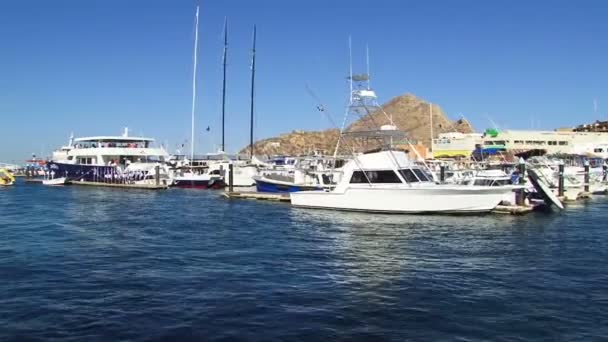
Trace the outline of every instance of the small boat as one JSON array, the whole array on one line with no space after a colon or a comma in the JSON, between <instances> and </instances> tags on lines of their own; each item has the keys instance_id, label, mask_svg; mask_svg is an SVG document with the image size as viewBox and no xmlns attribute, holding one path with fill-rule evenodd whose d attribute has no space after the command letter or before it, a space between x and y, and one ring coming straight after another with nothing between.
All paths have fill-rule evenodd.
<instances>
[{"instance_id":1,"label":"small boat","mask_svg":"<svg viewBox=\"0 0 608 342\"><path fill-rule=\"evenodd\" d=\"M66 177L59 177L61 178L44 179L42 182L43 185L54 186L60 186L65 185L69 182L68 181Z\"/></svg>"},{"instance_id":2,"label":"small boat","mask_svg":"<svg viewBox=\"0 0 608 342\"><path fill-rule=\"evenodd\" d=\"M258 192L281 193L286 193L302 191L319 191L324 189L320 184L304 183L295 183L293 177L285 176L278 174L268 174L270 175L254 176L253 178L256 184L256 189Z\"/></svg>"},{"instance_id":3,"label":"small boat","mask_svg":"<svg viewBox=\"0 0 608 342\"><path fill-rule=\"evenodd\" d=\"M544 200L548 204L553 204L561 210L565 209L561 201L555 193L551 189L535 169L528 169L528 175L530 180L534 187Z\"/></svg>"},{"instance_id":4,"label":"small boat","mask_svg":"<svg viewBox=\"0 0 608 342\"><path fill-rule=\"evenodd\" d=\"M15 178L13 174L7 169L2 168L4 169L0 169L0 186L9 186L14 184L15 182Z\"/></svg>"},{"instance_id":5,"label":"small boat","mask_svg":"<svg viewBox=\"0 0 608 342\"><path fill-rule=\"evenodd\" d=\"M172 182L172 186L180 188L207 189L219 189L225 187L224 177L213 175L207 173L197 174L190 172L182 175L177 176L173 177Z\"/></svg>"}]
</instances>

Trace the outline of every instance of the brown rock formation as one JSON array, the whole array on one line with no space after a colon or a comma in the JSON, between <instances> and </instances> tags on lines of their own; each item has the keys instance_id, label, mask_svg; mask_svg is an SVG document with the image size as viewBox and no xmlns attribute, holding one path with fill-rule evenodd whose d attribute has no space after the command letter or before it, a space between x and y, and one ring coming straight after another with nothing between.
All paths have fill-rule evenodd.
<instances>
[{"instance_id":1,"label":"brown rock formation","mask_svg":"<svg viewBox=\"0 0 608 342\"><path fill-rule=\"evenodd\" d=\"M406 133L409 140L413 142L418 142L430 147L431 132L430 127L430 104L410 94L406 94L394 98L382 106L382 109L364 116L350 125L347 131L356 131L377 130L381 126L389 123L388 116L392 116L393 122L399 130ZM340 132L335 129L322 131L294 131L287 134L283 134L278 137L261 140L255 143L255 153L259 155L295 155L306 154L317 151L327 154L332 154ZM439 133L456 131L466 133L474 132L473 128L465 118L453 121L449 119L438 105L432 104L433 137L437 137ZM356 145L366 149L371 147L368 142L365 146ZM240 153L247 153L249 147L245 147Z\"/></svg>"}]
</instances>

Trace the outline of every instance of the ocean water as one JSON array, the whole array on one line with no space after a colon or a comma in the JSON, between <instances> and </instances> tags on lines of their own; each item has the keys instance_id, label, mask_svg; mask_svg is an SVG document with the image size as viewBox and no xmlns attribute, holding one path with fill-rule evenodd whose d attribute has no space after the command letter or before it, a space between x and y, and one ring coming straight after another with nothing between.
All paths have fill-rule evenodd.
<instances>
[{"instance_id":1,"label":"ocean water","mask_svg":"<svg viewBox=\"0 0 608 342\"><path fill-rule=\"evenodd\" d=\"M257 201L228 201L219 192L175 189L159 192L76 187L50 188L37 185L20 184L11 188L0 188L0 340L46 341L51 340L82 341L111 340L164 341L234 340L291 341L359 340L364 341L450 341L607 340L608 332L608 199L599 198L571 207L563 213L536 213L523 217L486 215L471 217L379 215L290 208L287 204Z\"/></svg>"}]
</instances>

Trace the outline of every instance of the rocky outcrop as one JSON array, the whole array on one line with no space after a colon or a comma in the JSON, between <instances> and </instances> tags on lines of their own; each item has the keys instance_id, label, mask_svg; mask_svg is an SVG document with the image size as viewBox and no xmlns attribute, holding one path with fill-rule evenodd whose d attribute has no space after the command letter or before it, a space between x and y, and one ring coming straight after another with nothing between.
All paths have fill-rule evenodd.
<instances>
[{"instance_id":1,"label":"rocky outcrop","mask_svg":"<svg viewBox=\"0 0 608 342\"><path fill-rule=\"evenodd\" d=\"M347 131L361 131L376 130L383 125L389 124L391 118L396 127L406 134L410 141L418 142L430 147L431 133L431 104L411 94L405 94L392 99L376 111L366 115L354 122L348 127ZM257 155L295 155L308 154L315 151L327 154L333 154L340 132L336 129L321 131L295 131L272 138L264 139L253 144ZM432 104L432 113L433 135L436 138L439 133L456 131L464 133L471 133L475 131L470 123L464 118L453 121L449 119L438 105ZM362 149L374 148L367 142L356 146ZM248 153L248 146L241 151L241 153Z\"/></svg>"}]
</instances>

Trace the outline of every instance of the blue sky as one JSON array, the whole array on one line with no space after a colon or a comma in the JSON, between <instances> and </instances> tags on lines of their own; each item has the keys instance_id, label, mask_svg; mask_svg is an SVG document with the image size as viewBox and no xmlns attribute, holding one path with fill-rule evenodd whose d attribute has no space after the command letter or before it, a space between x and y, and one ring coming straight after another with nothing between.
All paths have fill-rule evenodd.
<instances>
[{"instance_id":1,"label":"blue sky","mask_svg":"<svg viewBox=\"0 0 608 342\"><path fill-rule=\"evenodd\" d=\"M23 160L33 153L48 153L65 142L71 131L77 136L119 134L126 125L135 134L144 134L168 143L171 149L189 139L192 60L195 5L201 4L197 124L197 152L211 151L220 144L222 26L226 15L230 22L227 116L227 150L231 153L247 145L249 128L249 72L252 25L258 26L255 138L264 138L297 129L314 130L332 126L316 109L316 101L306 92L307 83L336 117L342 114L347 94L348 36L352 34L355 72L365 68L365 43L370 47L372 83L382 102L407 92L440 105L452 119L464 114L479 131L492 125L489 120L504 128L551 129L608 117L607 61L608 43L608 1L406 1L311 0L301 1L261 0L196 1L192 0L18 1L5 0L0 4L0 161Z\"/></svg>"}]
</instances>

